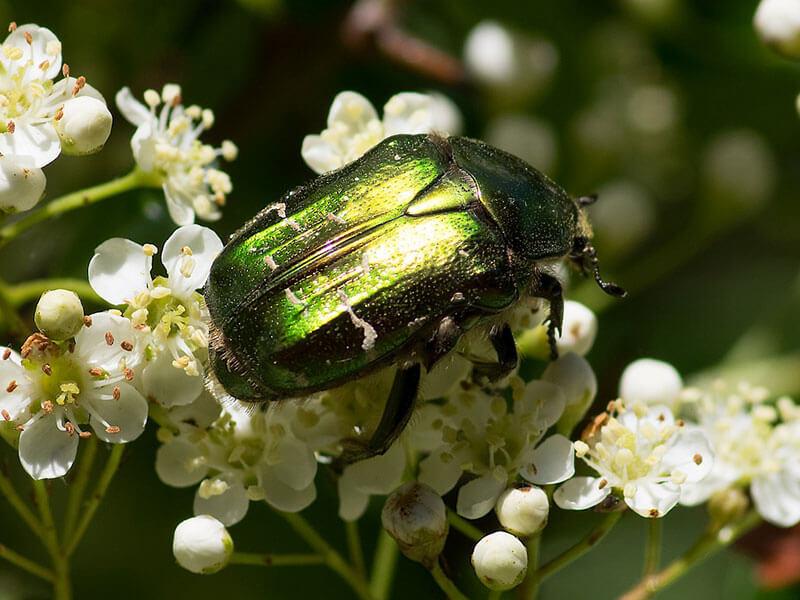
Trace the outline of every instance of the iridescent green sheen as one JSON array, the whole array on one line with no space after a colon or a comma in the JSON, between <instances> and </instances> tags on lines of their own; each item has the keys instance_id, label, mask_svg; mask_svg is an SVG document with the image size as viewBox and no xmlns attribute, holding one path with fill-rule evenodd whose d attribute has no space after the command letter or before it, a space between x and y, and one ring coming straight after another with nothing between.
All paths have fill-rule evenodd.
<instances>
[{"instance_id":1,"label":"iridescent green sheen","mask_svg":"<svg viewBox=\"0 0 800 600\"><path fill-rule=\"evenodd\" d=\"M234 236L214 263L205 294L211 317L213 370L224 387L236 398L255 400L297 396L334 386L389 363L417 359L442 319L453 314L465 328L512 305L529 287L536 261L569 253L578 226L576 205L557 185L517 159L473 140L407 134L387 139L354 163L286 194L278 203L268 206Z\"/></svg>"}]
</instances>

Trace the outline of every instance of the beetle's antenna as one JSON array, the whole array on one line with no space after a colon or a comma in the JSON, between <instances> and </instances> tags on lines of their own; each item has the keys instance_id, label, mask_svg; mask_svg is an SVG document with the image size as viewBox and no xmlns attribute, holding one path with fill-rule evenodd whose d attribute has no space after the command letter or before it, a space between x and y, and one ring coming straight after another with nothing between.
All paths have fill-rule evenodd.
<instances>
[{"instance_id":1,"label":"beetle's antenna","mask_svg":"<svg viewBox=\"0 0 800 600\"><path fill-rule=\"evenodd\" d=\"M615 297L621 298L626 296L627 292L623 288L616 284L611 282L606 282L601 276L599 268L599 263L594 246L588 242L583 249L583 255L590 262L590 266L595 280L599 286L605 293Z\"/></svg>"},{"instance_id":2,"label":"beetle's antenna","mask_svg":"<svg viewBox=\"0 0 800 600\"><path fill-rule=\"evenodd\" d=\"M580 207L585 207L594 204L598 198L597 193L579 197L575 200Z\"/></svg>"}]
</instances>

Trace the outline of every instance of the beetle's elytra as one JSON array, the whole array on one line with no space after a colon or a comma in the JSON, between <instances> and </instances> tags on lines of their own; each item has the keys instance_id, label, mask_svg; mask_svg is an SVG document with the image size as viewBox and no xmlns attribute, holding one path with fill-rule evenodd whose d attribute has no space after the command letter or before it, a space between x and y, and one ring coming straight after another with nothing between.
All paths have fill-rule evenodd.
<instances>
[{"instance_id":1,"label":"beetle's elytra","mask_svg":"<svg viewBox=\"0 0 800 600\"><path fill-rule=\"evenodd\" d=\"M502 314L525 296L548 299L551 350L561 324L563 301L559 281L539 270L542 262L567 257L584 270L592 270L599 284L609 293L623 295L622 289L600 280L589 225L581 207L588 199L573 200L554 182L517 158L473 139L428 135L399 135L385 140L355 162L288 193L278 202L264 209L234 235L214 263L205 293L211 320L211 364L217 380L228 394L243 401L257 402L301 396L336 386L392 362L400 367L380 424L369 442L348 457L354 459L383 452L407 423L417 392L421 365L428 369L452 349L464 331L482 323L491 323L489 335L499 359L494 367L480 366L481 373L498 379L517 366L517 352L509 327L502 324Z\"/></svg>"}]
</instances>

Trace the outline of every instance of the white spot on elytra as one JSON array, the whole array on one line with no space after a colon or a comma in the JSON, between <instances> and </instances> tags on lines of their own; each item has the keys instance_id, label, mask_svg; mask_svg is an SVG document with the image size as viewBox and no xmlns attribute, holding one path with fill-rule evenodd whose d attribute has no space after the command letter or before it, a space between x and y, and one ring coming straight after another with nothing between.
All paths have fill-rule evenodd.
<instances>
[{"instance_id":1,"label":"white spot on elytra","mask_svg":"<svg viewBox=\"0 0 800 600\"><path fill-rule=\"evenodd\" d=\"M363 252L361 260L361 269L364 274L369 274L371 269L369 261L369 257L367 253Z\"/></svg>"},{"instance_id":2,"label":"white spot on elytra","mask_svg":"<svg viewBox=\"0 0 800 600\"><path fill-rule=\"evenodd\" d=\"M335 222L341 225L345 225L346 224L346 220L339 216L333 213L328 213L327 218L330 222L331 221Z\"/></svg>"},{"instance_id":3,"label":"white spot on elytra","mask_svg":"<svg viewBox=\"0 0 800 600\"><path fill-rule=\"evenodd\" d=\"M278 267L278 265L275 261L271 255L267 254L264 258L264 261L271 271L275 271Z\"/></svg>"},{"instance_id":4,"label":"white spot on elytra","mask_svg":"<svg viewBox=\"0 0 800 600\"><path fill-rule=\"evenodd\" d=\"M291 218L284 218L282 222L290 227L295 231L300 231L301 229L300 225L293 219Z\"/></svg>"},{"instance_id":5,"label":"white spot on elytra","mask_svg":"<svg viewBox=\"0 0 800 600\"><path fill-rule=\"evenodd\" d=\"M342 289L337 292L344 308L348 313L354 326L362 329L364 333L364 338L362 344L362 349L368 351L374 348L377 337L377 333L373 326L356 315L348 298Z\"/></svg>"},{"instance_id":6,"label":"white spot on elytra","mask_svg":"<svg viewBox=\"0 0 800 600\"><path fill-rule=\"evenodd\" d=\"M284 291L287 298L293 305L302 305L303 303L294 293L290 288L286 288Z\"/></svg>"},{"instance_id":7,"label":"white spot on elytra","mask_svg":"<svg viewBox=\"0 0 800 600\"><path fill-rule=\"evenodd\" d=\"M286 203L276 203L269 206L266 210L266 215L273 211L277 213L280 218L285 219L286 217Z\"/></svg>"}]
</instances>

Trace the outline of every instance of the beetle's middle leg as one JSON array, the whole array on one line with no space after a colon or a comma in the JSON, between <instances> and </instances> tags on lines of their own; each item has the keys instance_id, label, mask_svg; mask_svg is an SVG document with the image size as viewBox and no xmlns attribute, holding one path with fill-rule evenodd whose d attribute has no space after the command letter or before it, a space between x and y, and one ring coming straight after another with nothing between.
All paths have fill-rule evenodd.
<instances>
[{"instance_id":1,"label":"beetle's middle leg","mask_svg":"<svg viewBox=\"0 0 800 600\"><path fill-rule=\"evenodd\" d=\"M497 355L497 362L473 361L473 379L485 377L491 382L499 381L511 373L517 366L519 362L516 345L510 326L506 324L494 324L489 331L489 340Z\"/></svg>"},{"instance_id":2,"label":"beetle's middle leg","mask_svg":"<svg viewBox=\"0 0 800 600\"><path fill-rule=\"evenodd\" d=\"M551 275L544 273L538 273L538 282L533 291L534 296L547 300L549 304L549 313L547 319L548 328L547 333L551 360L555 360L559 357L556 342L561 333L563 321L564 303L563 292L561 284L558 279Z\"/></svg>"}]
</instances>

